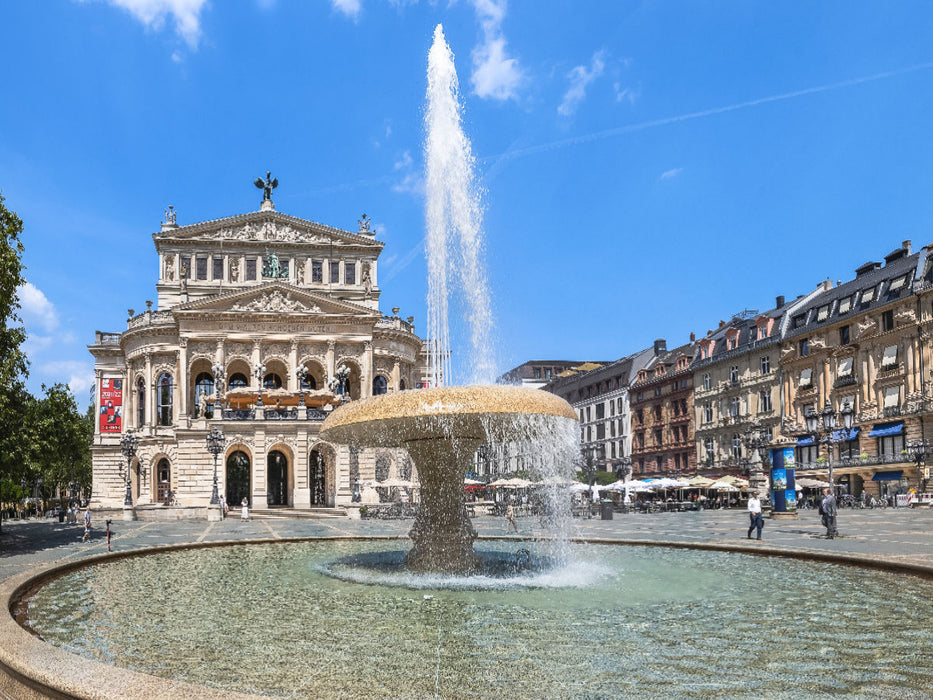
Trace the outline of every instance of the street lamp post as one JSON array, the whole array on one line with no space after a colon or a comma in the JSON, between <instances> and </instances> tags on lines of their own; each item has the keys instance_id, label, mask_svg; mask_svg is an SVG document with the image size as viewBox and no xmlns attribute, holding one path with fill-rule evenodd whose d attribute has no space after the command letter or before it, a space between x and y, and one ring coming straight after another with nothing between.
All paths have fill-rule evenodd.
<instances>
[{"instance_id":1,"label":"street lamp post","mask_svg":"<svg viewBox=\"0 0 933 700\"><path fill-rule=\"evenodd\" d=\"M217 461L218 455L224 450L225 444L225 434L215 427L206 436L207 449L213 456L214 465L212 494L210 504L215 505L219 504L218 484Z\"/></svg>"},{"instance_id":2,"label":"street lamp post","mask_svg":"<svg viewBox=\"0 0 933 700\"><path fill-rule=\"evenodd\" d=\"M138 442L138 438L131 430L127 430L122 437L120 443L122 454L127 458L126 473L126 490L124 503L124 507L133 507L131 476L131 462L136 453Z\"/></svg>"},{"instance_id":3,"label":"street lamp post","mask_svg":"<svg viewBox=\"0 0 933 700\"><path fill-rule=\"evenodd\" d=\"M261 407L263 405L262 400L262 393L263 383L266 372L266 365L262 363L254 369L254 374L257 379L258 389L257 406Z\"/></svg>"},{"instance_id":4,"label":"street lamp post","mask_svg":"<svg viewBox=\"0 0 933 700\"><path fill-rule=\"evenodd\" d=\"M841 411L837 412L833 410L831 403L827 400L824 408L819 414L811 407L805 416L805 421L809 432L817 436L817 442L825 442L827 450L828 474L833 496L836 496L836 485L834 479L831 436L838 423L838 418L842 418L844 428L847 432L851 430L855 411L846 400Z\"/></svg>"},{"instance_id":5,"label":"street lamp post","mask_svg":"<svg viewBox=\"0 0 933 700\"><path fill-rule=\"evenodd\" d=\"M304 384L306 381L308 373L308 369L304 364L297 367L296 372L295 372L298 385L299 395L299 408L305 407L304 394Z\"/></svg>"},{"instance_id":6,"label":"street lamp post","mask_svg":"<svg viewBox=\"0 0 933 700\"><path fill-rule=\"evenodd\" d=\"M767 479L764 468L770 465L768 450L770 439L767 432L756 423L747 427L742 438L745 448L752 459L748 459L749 491L753 492L766 493L767 489Z\"/></svg>"},{"instance_id":7,"label":"street lamp post","mask_svg":"<svg viewBox=\"0 0 933 700\"><path fill-rule=\"evenodd\" d=\"M925 460L930 452L930 444L926 438L908 443L906 447L910 458L916 462L918 478L918 493L925 493L925 483L924 474Z\"/></svg>"}]
</instances>

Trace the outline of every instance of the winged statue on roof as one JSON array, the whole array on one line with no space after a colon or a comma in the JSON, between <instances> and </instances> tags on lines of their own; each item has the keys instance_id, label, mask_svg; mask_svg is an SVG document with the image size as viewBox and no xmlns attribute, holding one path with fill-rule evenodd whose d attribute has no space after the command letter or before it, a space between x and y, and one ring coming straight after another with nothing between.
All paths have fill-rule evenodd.
<instances>
[{"instance_id":1,"label":"winged statue on roof","mask_svg":"<svg viewBox=\"0 0 933 700\"><path fill-rule=\"evenodd\" d=\"M277 178L271 178L271 171L267 171L266 177L265 181L260 177L253 182L255 186L263 190L263 201L271 201L272 190L278 186L278 182Z\"/></svg>"}]
</instances>

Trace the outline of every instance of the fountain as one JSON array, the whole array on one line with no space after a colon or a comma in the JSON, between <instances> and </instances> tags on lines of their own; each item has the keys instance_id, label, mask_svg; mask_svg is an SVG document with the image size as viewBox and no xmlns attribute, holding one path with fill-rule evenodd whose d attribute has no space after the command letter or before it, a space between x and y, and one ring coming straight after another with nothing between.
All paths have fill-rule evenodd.
<instances>
[{"instance_id":1,"label":"fountain","mask_svg":"<svg viewBox=\"0 0 933 700\"><path fill-rule=\"evenodd\" d=\"M414 544L406 559L409 568L420 571L467 573L479 568L479 561L472 548L476 535L465 509L463 481L473 455L481 444L514 440L517 435L534 442L553 438L559 431L556 421L576 421L575 411L562 399L546 392L504 386L471 386L438 388L384 395L345 404L330 415L321 429L326 440L373 447L405 447L417 468L421 486L421 506L410 534Z\"/></svg>"},{"instance_id":2,"label":"fountain","mask_svg":"<svg viewBox=\"0 0 933 700\"><path fill-rule=\"evenodd\" d=\"M459 265L470 325L471 363L476 381L490 382L493 367L489 337L491 322L487 287L481 261L482 240L481 207L473 169L470 144L462 129L458 82L452 55L439 24L429 53L425 151L426 156L428 291L428 375L432 388L375 397L344 405L327 418L322 428L322 436L329 441L368 447L405 447L417 468L421 487L421 504L410 534L414 544L406 559L407 567L418 571L468 573L481 567L472 545L476 535L464 506L463 479L479 446L518 440L536 443L556 439L562 431L553 427L556 420L576 421L576 414L566 401L547 392L502 386L445 387L451 380L447 272L452 252L459 252ZM455 248L450 233L456 233L460 248Z\"/></svg>"}]
</instances>

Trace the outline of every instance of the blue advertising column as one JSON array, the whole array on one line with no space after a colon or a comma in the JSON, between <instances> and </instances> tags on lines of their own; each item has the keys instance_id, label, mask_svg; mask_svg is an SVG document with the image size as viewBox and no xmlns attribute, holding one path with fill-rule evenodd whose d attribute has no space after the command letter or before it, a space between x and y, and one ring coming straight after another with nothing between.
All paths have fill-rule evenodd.
<instances>
[{"instance_id":1,"label":"blue advertising column","mask_svg":"<svg viewBox=\"0 0 933 700\"><path fill-rule=\"evenodd\" d=\"M771 485L772 517L780 517L797 518L797 506L795 476L794 447L785 447L771 450Z\"/></svg>"}]
</instances>

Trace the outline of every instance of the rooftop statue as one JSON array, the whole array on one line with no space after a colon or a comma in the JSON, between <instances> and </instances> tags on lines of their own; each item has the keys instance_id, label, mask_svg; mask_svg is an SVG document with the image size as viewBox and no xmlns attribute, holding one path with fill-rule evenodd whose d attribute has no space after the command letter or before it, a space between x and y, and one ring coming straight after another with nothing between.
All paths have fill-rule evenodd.
<instances>
[{"instance_id":1,"label":"rooftop statue","mask_svg":"<svg viewBox=\"0 0 933 700\"><path fill-rule=\"evenodd\" d=\"M263 201L271 201L272 190L278 186L278 182L277 178L271 178L271 171L267 171L265 182L261 177L254 180L254 185L258 188L263 189Z\"/></svg>"}]
</instances>

